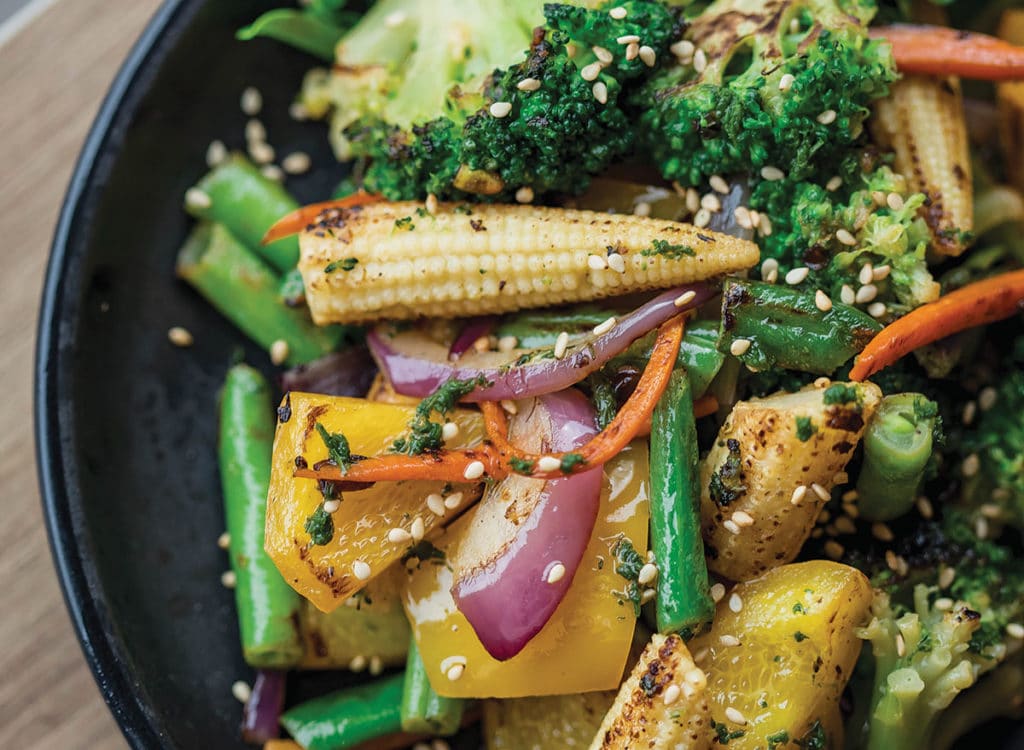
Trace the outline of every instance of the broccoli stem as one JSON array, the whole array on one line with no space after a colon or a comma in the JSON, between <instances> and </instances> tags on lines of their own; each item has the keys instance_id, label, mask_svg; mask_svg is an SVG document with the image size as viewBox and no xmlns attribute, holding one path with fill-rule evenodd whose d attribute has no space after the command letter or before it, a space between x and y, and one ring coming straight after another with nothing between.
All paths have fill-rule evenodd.
<instances>
[{"instance_id":1,"label":"broccoli stem","mask_svg":"<svg viewBox=\"0 0 1024 750\"><path fill-rule=\"evenodd\" d=\"M913 507L932 449L935 416L931 412L921 413L920 404L929 402L921 394L905 393L885 397L864 435L864 461L857 483L859 516L871 521L887 521L903 515Z\"/></svg>"}]
</instances>

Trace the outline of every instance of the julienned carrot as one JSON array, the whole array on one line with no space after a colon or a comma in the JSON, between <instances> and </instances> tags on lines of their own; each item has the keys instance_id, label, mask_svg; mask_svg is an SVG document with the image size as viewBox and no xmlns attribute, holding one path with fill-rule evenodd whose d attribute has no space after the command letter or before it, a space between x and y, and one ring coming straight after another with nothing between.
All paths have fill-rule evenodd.
<instances>
[{"instance_id":1,"label":"julienned carrot","mask_svg":"<svg viewBox=\"0 0 1024 750\"><path fill-rule=\"evenodd\" d=\"M481 405L490 440L473 449L454 451L440 451L418 455L391 454L363 459L351 465L343 476L339 467L329 464L295 471L295 477L366 483L418 479L458 482L485 477L500 479L511 473L520 473L539 478L553 478L565 475L561 468L543 472L538 466L540 459L548 455L561 462L566 454L528 454L518 450L507 439L508 426L504 410L496 403L484 401ZM684 322L682 315L661 326L646 367L633 393L610 424L589 442L571 453L583 459L570 460L569 471L580 466L602 464L614 457L635 437L654 409L670 378L682 338Z\"/></svg>"},{"instance_id":2,"label":"julienned carrot","mask_svg":"<svg viewBox=\"0 0 1024 750\"><path fill-rule=\"evenodd\" d=\"M870 341L858 357L850 373L850 380L861 382L915 349L969 328L990 323L1009 317L1024 307L1024 269L1002 274L973 283L945 295L935 302L922 305L885 328Z\"/></svg>"},{"instance_id":3,"label":"julienned carrot","mask_svg":"<svg viewBox=\"0 0 1024 750\"><path fill-rule=\"evenodd\" d=\"M318 216L325 211L332 209L350 208L356 206L364 205L384 200L381 196L367 193L361 189L343 198L307 205L295 210L277 220L267 231L262 240L262 244L265 245L286 237L299 233L315 222Z\"/></svg>"},{"instance_id":4,"label":"julienned carrot","mask_svg":"<svg viewBox=\"0 0 1024 750\"><path fill-rule=\"evenodd\" d=\"M904 24L871 28L870 35L875 38L887 40L891 45L894 59L899 70L904 73L915 73L935 75L956 75L968 78L987 80L1005 80L1024 79L1024 48L989 35L940 26Z\"/></svg>"}]
</instances>

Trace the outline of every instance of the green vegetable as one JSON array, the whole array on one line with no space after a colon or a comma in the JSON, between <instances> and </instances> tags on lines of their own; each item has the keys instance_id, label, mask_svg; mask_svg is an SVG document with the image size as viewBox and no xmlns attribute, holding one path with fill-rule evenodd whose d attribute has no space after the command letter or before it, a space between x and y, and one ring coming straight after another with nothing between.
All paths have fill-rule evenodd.
<instances>
[{"instance_id":1,"label":"green vegetable","mask_svg":"<svg viewBox=\"0 0 1024 750\"><path fill-rule=\"evenodd\" d=\"M656 610L658 630L663 633L678 632L693 635L702 632L710 623L715 609L710 593L700 522L700 489L697 438L689 381L685 372L676 370L653 413L650 442L651 520L651 544L659 570L656 588Z\"/></svg>"},{"instance_id":2,"label":"green vegetable","mask_svg":"<svg viewBox=\"0 0 1024 750\"><path fill-rule=\"evenodd\" d=\"M347 688L301 704L286 711L281 718L281 724L305 750L344 750L376 737L401 731L400 710L404 679L401 673L375 681Z\"/></svg>"},{"instance_id":3,"label":"green vegetable","mask_svg":"<svg viewBox=\"0 0 1024 750\"><path fill-rule=\"evenodd\" d=\"M261 244L264 234L277 220L298 208L298 204L280 183L266 177L241 154L234 154L206 174L195 186L209 197L209 205L203 208L189 203L186 208L195 218L222 224L250 250L258 255L280 273L286 273L295 268L299 258L298 237L291 236L266 245Z\"/></svg>"},{"instance_id":4,"label":"green vegetable","mask_svg":"<svg viewBox=\"0 0 1024 750\"><path fill-rule=\"evenodd\" d=\"M564 331L571 335L584 333L605 321L608 317L620 314L615 309L591 304L585 304L566 308L556 308L537 310L527 310L505 316L501 319L494 332L498 338L515 337L519 348L532 349L552 346L560 333Z\"/></svg>"},{"instance_id":5,"label":"green vegetable","mask_svg":"<svg viewBox=\"0 0 1024 750\"><path fill-rule=\"evenodd\" d=\"M711 500L721 507L725 507L740 497L746 490L743 480L740 446L736 439L731 438L726 441L726 446L729 452L725 461L712 475L709 482L709 493Z\"/></svg>"},{"instance_id":6,"label":"green vegetable","mask_svg":"<svg viewBox=\"0 0 1024 750\"><path fill-rule=\"evenodd\" d=\"M353 459L350 450L349 444L346 437L341 433L329 433L320 422L316 422L315 427L328 451L330 459L338 466L343 475L351 465Z\"/></svg>"},{"instance_id":7,"label":"green vegetable","mask_svg":"<svg viewBox=\"0 0 1024 750\"><path fill-rule=\"evenodd\" d=\"M442 697L435 692L431 686L414 637L410 639L408 657L404 679L400 710L402 731L447 736L454 734L460 725L465 704L463 699Z\"/></svg>"},{"instance_id":8,"label":"green vegetable","mask_svg":"<svg viewBox=\"0 0 1024 750\"><path fill-rule=\"evenodd\" d=\"M444 417L451 413L460 399L471 392L477 387L486 385L486 380L481 377L461 380L452 378L444 383L432 394L424 399L417 405L413 419L409 423L409 434L394 441L393 452L415 455L440 449L443 445L442 434L443 424L430 420L431 414L436 413Z\"/></svg>"},{"instance_id":9,"label":"green vegetable","mask_svg":"<svg viewBox=\"0 0 1024 750\"><path fill-rule=\"evenodd\" d=\"M289 307L299 307L305 303L305 288L301 273L297 268L292 268L281 278L279 289L279 297L281 302Z\"/></svg>"},{"instance_id":10,"label":"green vegetable","mask_svg":"<svg viewBox=\"0 0 1024 750\"><path fill-rule=\"evenodd\" d=\"M236 365L228 373L221 396L218 455L227 529L230 538L229 555L232 569L236 576L235 597L243 655L249 665L265 668L282 668L294 665L302 656L303 648L296 624L301 601L299 596L285 581L264 549L264 522L270 477L274 425L269 386L257 371L245 365Z\"/></svg>"},{"instance_id":11,"label":"green vegetable","mask_svg":"<svg viewBox=\"0 0 1024 750\"><path fill-rule=\"evenodd\" d=\"M242 331L268 351L276 340L285 340L288 344L287 364L294 365L308 362L336 349L347 330L340 326L316 327L304 309L293 309L282 305L279 299L279 281L274 272L248 250L221 224L203 224L197 226L189 236L179 253L176 272Z\"/></svg>"},{"instance_id":12,"label":"green vegetable","mask_svg":"<svg viewBox=\"0 0 1024 750\"><path fill-rule=\"evenodd\" d=\"M881 328L875 320L856 309L834 301L830 309L824 312L817 307L814 293L777 285L738 279L729 279L723 295L721 333L718 340L718 349L727 354L738 341L750 341L749 347L737 357L744 363L757 371L778 367L821 374L830 374L857 354Z\"/></svg>"},{"instance_id":13,"label":"green vegetable","mask_svg":"<svg viewBox=\"0 0 1024 750\"><path fill-rule=\"evenodd\" d=\"M615 572L627 582L623 591L613 591L612 593L621 599L631 603L636 617L640 617L641 607L641 588L638 582L639 573L645 562L636 550L629 539L624 538L617 541L611 552L615 560Z\"/></svg>"},{"instance_id":14,"label":"green vegetable","mask_svg":"<svg viewBox=\"0 0 1024 750\"><path fill-rule=\"evenodd\" d=\"M263 37L270 38L284 43L315 56L327 62L333 62L335 46L357 16L340 10L343 3L313 2L303 9L285 8L272 10L263 14L250 24L237 32L236 38L245 41Z\"/></svg>"},{"instance_id":15,"label":"green vegetable","mask_svg":"<svg viewBox=\"0 0 1024 750\"><path fill-rule=\"evenodd\" d=\"M802 442L805 442L811 438L817 431L817 429L810 417L802 416L804 417L796 417L797 435L798 439Z\"/></svg>"},{"instance_id":16,"label":"green vegetable","mask_svg":"<svg viewBox=\"0 0 1024 750\"><path fill-rule=\"evenodd\" d=\"M332 515L326 511L322 502L313 513L308 517L304 523L304 530L310 535L311 543L315 545L322 546L326 545L333 539L334 531L334 525Z\"/></svg>"},{"instance_id":17,"label":"green vegetable","mask_svg":"<svg viewBox=\"0 0 1024 750\"><path fill-rule=\"evenodd\" d=\"M863 437L864 459L857 482L858 508L861 517L873 521L887 521L901 516L913 507L931 455L937 408L935 404L919 394L907 393L884 397Z\"/></svg>"},{"instance_id":18,"label":"green vegetable","mask_svg":"<svg viewBox=\"0 0 1024 750\"><path fill-rule=\"evenodd\" d=\"M694 398L698 398L706 393L711 383L719 372L727 358L718 349L719 334L717 321L707 320L696 320L687 324L676 362L676 369L684 369L690 380L691 391ZM633 364L641 369L646 366L657 332L653 332L633 343L622 355L611 360L608 367L613 369L621 363Z\"/></svg>"},{"instance_id":19,"label":"green vegetable","mask_svg":"<svg viewBox=\"0 0 1024 750\"><path fill-rule=\"evenodd\" d=\"M859 392L856 386L843 383L835 383L827 388L823 394L823 403L826 405L843 405L849 403L855 402L859 400Z\"/></svg>"}]
</instances>

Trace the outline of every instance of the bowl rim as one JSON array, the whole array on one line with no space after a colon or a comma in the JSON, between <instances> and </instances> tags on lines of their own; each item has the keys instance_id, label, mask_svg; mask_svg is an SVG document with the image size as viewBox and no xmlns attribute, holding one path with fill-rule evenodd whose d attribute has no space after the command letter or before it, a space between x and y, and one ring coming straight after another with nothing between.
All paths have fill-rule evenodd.
<instances>
[{"instance_id":1,"label":"bowl rim","mask_svg":"<svg viewBox=\"0 0 1024 750\"><path fill-rule=\"evenodd\" d=\"M88 213L95 196L101 192L111 159L122 147L128 124L132 121L150 81L145 79L148 72L160 66L169 52L177 35L203 0L163 0L124 59L104 97L81 148L60 209L53 236L40 301L34 362L33 408L37 475L49 545L66 608L81 648L97 686L129 745L138 750L167 746L167 738L142 686L136 677L124 642L108 624L101 593L89 583L97 578L95 565L76 525L83 497L73 475L69 480L64 469L75 461L73 414L61 408L67 376L74 364L66 324L74 321L69 309L81 288L64 275L68 264L88 247L81 225L88 232Z\"/></svg>"}]
</instances>

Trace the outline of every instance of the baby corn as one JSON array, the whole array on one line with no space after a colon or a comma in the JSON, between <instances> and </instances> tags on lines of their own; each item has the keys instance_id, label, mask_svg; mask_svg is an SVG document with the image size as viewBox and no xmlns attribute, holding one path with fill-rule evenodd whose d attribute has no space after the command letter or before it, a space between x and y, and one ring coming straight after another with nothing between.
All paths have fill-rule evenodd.
<instances>
[{"instance_id":1,"label":"baby corn","mask_svg":"<svg viewBox=\"0 0 1024 750\"><path fill-rule=\"evenodd\" d=\"M1011 81L999 83L996 88L996 94L1000 140L1006 162L1006 174L1008 178L1018 190L1024 190L1024 81ZM999 37L1018 45L1024 44L1024 10L1016 9L1007 9L1002 15L998 30Z\"/></svg>"},{"instance_id":2,"label":"baby corn","mask_svg":"<svg viewBox=\"0 0 1024 750\"><path fill-rule=\"evenodd\" d=\"M300 265L310 312L318 324L439 316L453 317L495 313L581 301L694 282L751 267L759 261L759 250L754 243L681 223L627 215L528 206L440 204L428 211L422 203L398 202L324 211L300 236Z\"/></svg>"},{"instance_id":3,"label":"baby corn","mask_svg":"<svg viewBox=\"0 0 1024 750\"><path fill-rule=\"evenodd\" d=\"M890 97L876 101L872 127L880 144L893 148L895 155L894 169L906 176L912 191L924 193L928 199L922 211L934 240L934 249L945 255L959 255L965 248L964 234L973 230L972 179L965 120L959 79L909 75L892 85Z\"/></svg>"}]
</instances>

